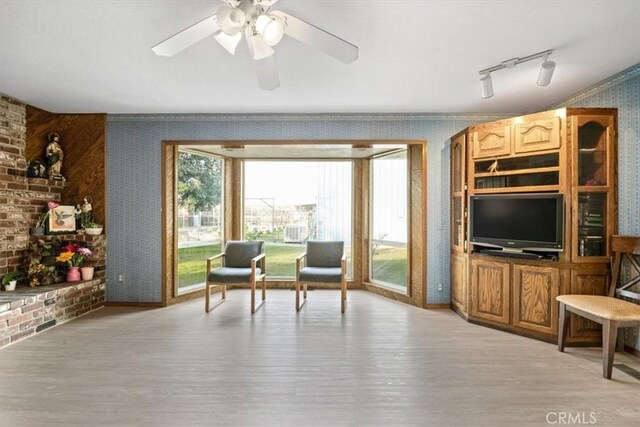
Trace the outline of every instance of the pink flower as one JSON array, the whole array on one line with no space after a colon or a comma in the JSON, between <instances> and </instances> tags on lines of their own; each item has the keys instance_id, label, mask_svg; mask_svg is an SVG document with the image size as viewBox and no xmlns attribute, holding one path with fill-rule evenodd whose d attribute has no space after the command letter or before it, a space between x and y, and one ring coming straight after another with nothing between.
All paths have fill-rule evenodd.
<instances>
[{"instance_id":1,"label":"pink flower","mask_svg":"<svg viewBox=\"0 0 640 427\"><path fill-rule=\"evenodd\" d=\"M80 255L84 257L90 257L92 254L91 250L85 247L80 247L77 249L77 253Z\"/></svg>"},{"instance_id":2,"label":"pink flower","mask_svg":"<svg viewBox=\"0 0 640 427\"><path fill-rule=\"evenodd\" d=\"M49 201L47 204L49 210L52 210L58 207L59 205L60 204L54 201Z\"/></svg>"}]
</instances>

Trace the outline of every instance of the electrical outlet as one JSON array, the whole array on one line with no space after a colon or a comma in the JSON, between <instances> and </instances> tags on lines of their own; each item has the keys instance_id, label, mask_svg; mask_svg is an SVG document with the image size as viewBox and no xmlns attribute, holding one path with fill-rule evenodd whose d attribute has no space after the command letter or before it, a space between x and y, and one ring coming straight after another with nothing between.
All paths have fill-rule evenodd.
<instances>
[{"instance_id":1,"label":"electrical outlet","mask_svg":"<svg viewBox=\"0 0 640 427\"><path fill-rule=\"evenodd\" d=\"M443 287L442 283L439 283L437 289L438 292L442 292L443 291Z\"/></svg>"},{"instance_id":2,"label":"electrical outlet","mask_svg":"<svg viewBox=\"0 0 640 427\"><path fill-rule=\"evenodd\" d=\"M123 281L124 283L124 276L123 274L119 274L118 277L118 282L122 283Z\"/></svg>"}]
</instances>

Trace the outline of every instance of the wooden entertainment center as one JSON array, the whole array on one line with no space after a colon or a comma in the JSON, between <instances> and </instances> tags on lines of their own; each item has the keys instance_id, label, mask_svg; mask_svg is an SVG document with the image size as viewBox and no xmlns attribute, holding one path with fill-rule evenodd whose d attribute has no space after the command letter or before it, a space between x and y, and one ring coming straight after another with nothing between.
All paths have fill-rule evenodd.
<instances>
[{"instance_id":1,"label":"wooden entertainment center","mask_svg":"<svg viewBox=\"0 0 640 427\"><path fill-rule=\"evenodd\" d=\"M605 294L610 278L610 236L617 232L617 109L576 108L554 110L472 126L452 137L451 148L451 308L469 321L547 341L556 341L558 332L558 304L555 299L559 294ZM492 256L477 252L478 246L470 243L468 209L470 197L486 194L508 194L513 193L559 193L564 195L564 216L563 249L552 259L524 259ZM600 345L600 325L572 314L568 343L575 345Z\"/></svg>"}]
</instances>

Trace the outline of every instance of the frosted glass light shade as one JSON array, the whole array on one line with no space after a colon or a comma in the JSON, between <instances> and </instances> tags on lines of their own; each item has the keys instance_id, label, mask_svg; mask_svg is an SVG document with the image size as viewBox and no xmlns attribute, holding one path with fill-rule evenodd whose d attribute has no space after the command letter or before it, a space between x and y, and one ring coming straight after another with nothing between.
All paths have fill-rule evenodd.
<instances>
[{"instance_id":1,"label":"frosted glass light shade","mask_svg":"<svg viewBox=\"0 0 640 427\"><path fill-rule=\"evenodd\" d=\"M480 80L481 84L481 88L482 98L485 99L489 98L493 96L493 92L492 81L490 74L485 74Z\"/></svg>"},{"instance_id":2,"label":"frosted glass light shade","mask_svg":"<svg viewBox=\"0 0 640 427\"><path fill-rule=\"evenodd\" d=\"M556 65L554 61L545 60L541 66L538 77L537 81L537 85L541 86L545 86L549 85Z\"/></svg>"},{"instance_id":3,"label":"frosted glass light shade","mask_svg":"<svg viewBox=\"0 0 640 427\"><path fill-rule=\"evenodd\" d=\"M240 9L234 8L227 6L223 6L218 9L216 16L218 24L224 33L230 35L234 35L238 33L242 28L245 22L245 13Z\"/></svg>"},{"instance_id":4,"label":"frosted glass light shade","mask_svg":"<svg viewBox=\"0 0 640 427\"><path fill-rule=\"evenodd\" d=\"M235 51L239 43L242 38L242 33L239 32L234 35L229 35L223 32L220 32L213 36L219 44L223 47L230 53L233 55L235 54Z\"/></svg>"},{"instance_id":5,"label":"frosted glass light shade","mask_svg":"<svg viewBox=\"0 0 640 427\"><path fill-rule=\"evenodd\" d=\"M278 17L262 14L256 20L256 31L263 36L265 40L270 46L274 46L280 42L284 34L284 24Z\"/></svg>"},{"instance_id":6,"label":"frosted glass light shade","mask_svg":"<svg viewBox=\"0 0 640 427\"><path fill-rule=\"evenodd\" d=\"M269 45L265 40L263 36L259 34L255 34L250 36L248 40L250 47L253 59L258 60L266 58L274 54L275 51Z\"/></svg>"}]
</instances>

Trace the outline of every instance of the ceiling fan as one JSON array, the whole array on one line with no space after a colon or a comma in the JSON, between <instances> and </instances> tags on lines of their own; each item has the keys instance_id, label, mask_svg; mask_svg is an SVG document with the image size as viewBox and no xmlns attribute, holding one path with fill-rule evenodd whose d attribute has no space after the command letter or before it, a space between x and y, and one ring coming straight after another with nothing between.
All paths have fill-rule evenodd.
<instances>
[{"instance_id":1,"label":"ceiling fan","mask_svg":"<svg viewBox=\"0 0 640 427\"><path fill-rule=\"evenodd\" d=\"M274 47L286 35L318 49L344 63L351 63L358 58L358 47L311 24L280 11L272 10L272 6L279 0L222 0L227 4L220 7L215 14L193 25L152 47L152 51L157 55L171 57L206 37L213 35L217 42L233 55L244 34L255 65L259 85L262 89L273 90L280 86L274 59Z\"/></svg>"}]
</instances>

